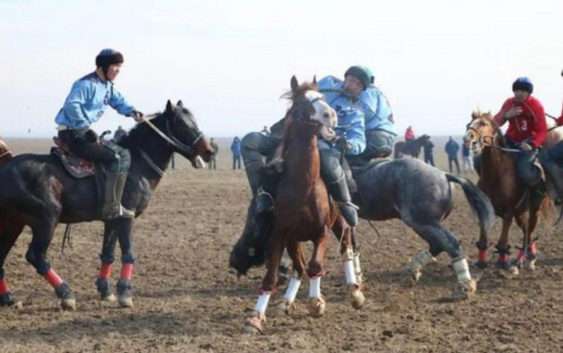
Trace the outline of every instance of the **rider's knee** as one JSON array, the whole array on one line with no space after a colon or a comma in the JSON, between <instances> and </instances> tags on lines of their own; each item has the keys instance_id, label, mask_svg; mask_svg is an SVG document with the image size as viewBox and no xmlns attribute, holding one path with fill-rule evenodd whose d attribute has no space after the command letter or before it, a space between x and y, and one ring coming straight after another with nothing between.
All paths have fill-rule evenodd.
<instances>
[{"instance_id":1,"label":"rider's knee","mask_svg":"<svg viewBox=\"0 0 563 353\"><path fill-rule=\"evenodd\" d=\"M254 151L258 149L258 146L261 139L263 135L258 132L251 132L244 136L241 141L241 151L244 158L245 152L246 151Z\"/></svg>"}]
</instances>

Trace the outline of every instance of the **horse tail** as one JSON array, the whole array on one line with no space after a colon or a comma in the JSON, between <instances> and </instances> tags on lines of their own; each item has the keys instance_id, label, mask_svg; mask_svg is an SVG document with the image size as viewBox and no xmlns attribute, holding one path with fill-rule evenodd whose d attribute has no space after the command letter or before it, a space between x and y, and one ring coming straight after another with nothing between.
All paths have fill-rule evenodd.
<instances>
[{"instance_id":1,"label":"horse tail","mask_svg":"<svg viewBox=\"0 0 563 353\"><path fill-rule=\"evenodd\" d=\"M468 179L446 173L446 177L449 182L453 182L461 186L472 210L476 214L479 221L481 234L487 236L495 221L495 214L493 206L489 198L474 184Z\"/></svg>"}]
</instances>

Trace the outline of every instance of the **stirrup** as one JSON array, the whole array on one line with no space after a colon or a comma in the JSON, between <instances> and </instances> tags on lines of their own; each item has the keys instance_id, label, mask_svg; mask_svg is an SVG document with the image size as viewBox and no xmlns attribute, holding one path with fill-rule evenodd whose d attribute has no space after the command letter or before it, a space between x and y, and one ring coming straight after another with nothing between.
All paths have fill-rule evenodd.
<instances>
[{"instance_id":1,"label":"stirrup","mask_svg":"<svg viewBox=\"0 0 563 353\"><path fill-rule=\"evenodd\" d=\"M256 199L256 212L259 214L264 212L268 212L273 210L273 206L274 200L271 194L265 191L260 187L257 192Z\"/></svg>"}]
</instances>

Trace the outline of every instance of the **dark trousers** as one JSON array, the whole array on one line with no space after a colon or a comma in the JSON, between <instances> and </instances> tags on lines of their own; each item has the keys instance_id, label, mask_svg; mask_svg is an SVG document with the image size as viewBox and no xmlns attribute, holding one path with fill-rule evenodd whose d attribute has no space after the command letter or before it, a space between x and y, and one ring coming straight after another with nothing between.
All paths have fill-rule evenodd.
<instances>
[{"instance_id":1,"label":"dark trousers","mask_svg":"<svg viewBox=\"0 0 563 353\"><path fill-rule=\"evenodd\" d=\"M435 164L433 154L426 154L425 153L424 158L425 163L429 164L433 166L435 166Z\"/></svg>"},{"instance_id":2,"label":"dark trousers","mask_svg":"<svg viewBox=\"0 0 563 353\"><path fill-rule=\"evenodd\" d=\"M239 155L233 155L233 161L232 168L233 170L237 169L241 169L241 156Z\"/></svg>"},{"instance_id":3,"label":"dark trousers","mask_svg":"<svg viewBox=\"0 0 563 353\"><path fill-rule=\"evenodd\" d=\"M450 173L453 173L452 163L455 164L457 172L457 174L460 174L460 168L458 158L457 156L448 156L448 160L449 170Z\"/></svg>"}]
</instances>

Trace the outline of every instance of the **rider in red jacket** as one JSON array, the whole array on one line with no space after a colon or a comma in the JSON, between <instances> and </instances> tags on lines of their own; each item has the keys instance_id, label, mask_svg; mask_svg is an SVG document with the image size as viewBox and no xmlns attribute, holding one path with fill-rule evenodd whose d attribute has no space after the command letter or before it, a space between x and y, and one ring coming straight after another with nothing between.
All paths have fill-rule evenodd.
<instances>
[{"instance_id":1,"label":"rider in red jacket","mask_svg":"<svg viewBox=\"0 0 563 353\"><path fill-rule=\"evenodd\" d=\"M408 126L408 127L405 132L404 139L405 137L405 141L410 141L415 139L415 135L413 130L412 127L413 126Z\"/></svg>"},{"instance_id":2,"label":"rider in red jacket","mask_svg":"<svg viewBox=\"0 0 563 353\"><path fill-rule=\"evenodd\" d=\"M520 77L513 83L512 88L514 96L505 101L500 111L495 115L494 119L500 127L507 121L509 121L509 125L506 136L509 147L520 149L517 161L517 169L519 175L528 186L535 187L541 180L541 175L539 170L532 164L537 155L537 151L543 144L547 135L547 125L545 119L545 115L543 106L539 100L531 96L533 89L533 85L527 77Z\"/></svg>"}]
</instances>

